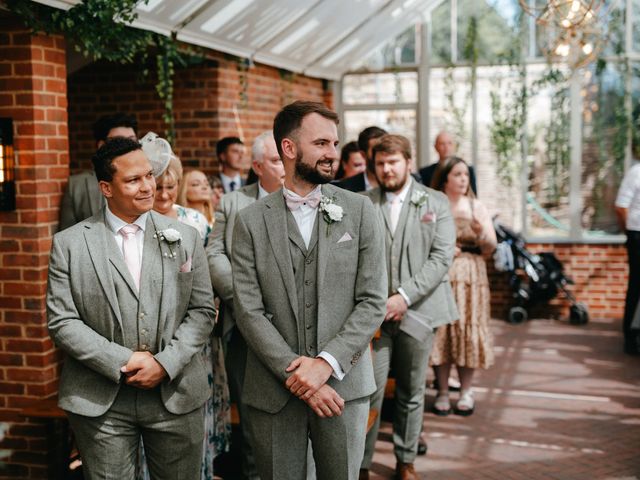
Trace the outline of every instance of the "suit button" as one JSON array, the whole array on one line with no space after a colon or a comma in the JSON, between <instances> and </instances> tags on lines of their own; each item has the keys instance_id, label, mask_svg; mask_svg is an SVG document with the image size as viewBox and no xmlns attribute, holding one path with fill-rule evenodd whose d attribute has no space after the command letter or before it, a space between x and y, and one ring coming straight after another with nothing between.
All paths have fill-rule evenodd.
<instances>
[{"instance_id":1,"label":"suit button","mask_svg":"<svg viewBox=\"0 0 640 480\"><path fill-rule=\"evenodd\" d=\"M143 351L147 351L149 350L149 346L146 344L142 344L140 347L141 350Z\"/></svg>"},{"instance_id":2,"label":"suit button","mask_svg":"<svg viewBox=\"0 0 640 480\"><path fill-rule=\"evenodd\" d=\"M306 326L306 329L310 329L311 327L310 323L309 325L308 323Z\"/></svg>"},{"instance_id":3,"label":"suit button","mask_svg":"<svg viewBox=\"0 0 640 480\"><path fill-rule=\"evenodd\" d=\"M142 329L141 332L141 334L145 335L149 332L145 329Z\"/></svg>"},{"instance_id":4,"label":"suit button","mask_svg":"<svg viewBox=\"0 0 640 480\"><path fill-rule=\"evenodd\" d=\"M305 262L307 265L312 263L313 260L310 258L308 258Z\"/></svg>"},{"instance_id":5,"label":"suit button","mask_svg":"<svg viewBox=\"0 0 640 480\"><path fill-rule=\"evenodd\" d=\"M313 346L308 346L308 351L313 352L311 351L315 351L314 350Z\"/></svg>"},{"instance_id":6,"label":"suit button","mask_svg":"<svg viewBox=\"0 0 640 480\"><path fill-rule=\"evenodd\" d=\"M308 308L310 308L312 305L312 303L306 303L305 307L306 306Z\"/></svg>"},{"instance_id":7,"label":"suit button","mask_svg":"<svg viewBox=\"0 0 640 480\"><path fill-rule=\"evenodd\" d=\"M312 285L312 281L310 280L305 280L305 282L304 282L306 286L308 286Z\"/></svg>"},{"instance_id":8,"label":"suit button","mask_svg":"<svg viewBox=\"0 0 640 480\"><path fill-rule=\"evenodd\" d=\"M145 315L144 311L143 313L142 311L139 315L139 319L143 319Z\"/></svg>"}]
</instances>

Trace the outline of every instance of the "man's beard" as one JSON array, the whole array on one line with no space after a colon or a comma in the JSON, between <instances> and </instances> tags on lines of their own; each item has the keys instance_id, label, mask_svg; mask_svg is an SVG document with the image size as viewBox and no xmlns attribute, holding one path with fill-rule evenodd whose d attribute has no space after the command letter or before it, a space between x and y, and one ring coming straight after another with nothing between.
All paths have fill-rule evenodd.
<instances>
[{"instance_id":1,"label":"man's beard","mask_svg":"<svg viewBox=\"0 0 640 480\"><path fill-rule=\"evenodd\" d=\"M310 184L317 185L329 183L335 178L335 170L332 165L331 174L325 175L317 170L317 165L320 160L316 161L316 165L312 166L302 162L302 152L298 151L295 166L295 174L297 177Z\"/></svg>"},{"instance_id":2,"label":"man's beard","mask_svg":"<svg viewBox=\"0 0 640 480\"><path fill-rule=\"evenodd\" d=\"M394 193L400 191L407 183L409 172L408 174L408 170L403 178L383 179L379 179L380 186L383 191L388 192ZM387 183L392 182L394 183Z\"/></svg>"}]
</instances>

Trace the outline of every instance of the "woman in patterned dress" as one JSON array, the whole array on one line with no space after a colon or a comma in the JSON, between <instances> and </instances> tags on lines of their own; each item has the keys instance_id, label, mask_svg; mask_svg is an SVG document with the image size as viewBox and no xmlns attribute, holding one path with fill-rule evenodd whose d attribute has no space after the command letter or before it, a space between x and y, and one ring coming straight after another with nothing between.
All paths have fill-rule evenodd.
<instances>
[{"instance_id":1,"label":"woman in patterned dress","mask_svg":"<svg viewBox=\"0 0 640 480\"><path fill-rule=\"evenodd\" d=\"M225 370L219 343L220 339L212 336L201 353L207 370L208 382L211 389L211 394L204 406L205 433L201 475L201 480L213 480L214 476L213 469L214 459L218 454L228 450L230 433L231 433L229 395ZM205 245L211 226L206 217L195 209L184 207L175 203L178 196L179 187L182 177L182 167L179 159L173 156L167 168L156 180L156 192L153 209L157 212L194 227L200 234ZM141 448L139 479L148 480L149 474L144 457L144 453Z\"/></svg>"},{"instance_id":2,"label":"woman in patterned dress","mask_svg":"<svg viewBox=\"0 0 640 480\"><path fill-rule=\"evenodd\" d=\"M455 323L438 328L431 357L431 363L435 368L439 391L433 409L437 415L448 415L451 411L448 388L451 366L456 365L461 385L460 396L454 412L464 416L473 414L475 404L472 392L472 378L476 368L490 368L494 360L492 335L489 328L490 312L490 292L484 256L494 251L497 241L491 219L485 206L475 198L470 188L468 165L459 157L449 157L437 171L432 183L433 187L444 192L449 198L452 214L456 222L457 240L456 253L449 275L460 317Z\"/></svg>"}]
</instances>

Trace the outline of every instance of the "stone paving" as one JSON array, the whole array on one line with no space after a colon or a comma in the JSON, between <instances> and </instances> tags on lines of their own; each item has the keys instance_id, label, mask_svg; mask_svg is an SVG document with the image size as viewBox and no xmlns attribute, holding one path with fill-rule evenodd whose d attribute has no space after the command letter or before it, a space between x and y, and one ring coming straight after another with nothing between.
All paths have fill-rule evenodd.
<instances>
[{"instance_id":1,"label":"stone paving","mask_svg":"<svg viewBox=\"0 0 640 480\"><path fill-rule=\"evenodd\" d=\"M559 321L537 319L518 326L494 320L492 327L495 334L496 364L490 370L477 372L475 383L476 413L466 418L454 415L439 417L429 412L435 396L435 390L428 389L424 421L429 450L427 457L417 457L416 468L422 478L433 480L494 479L623 480L640 479L640 358L623 355L619 321L593 320L586 326L575 326ZM371 479L393 479L395 463L391 441L391 424L383 421L371 472Z\"/></svg>"}]
</instances>

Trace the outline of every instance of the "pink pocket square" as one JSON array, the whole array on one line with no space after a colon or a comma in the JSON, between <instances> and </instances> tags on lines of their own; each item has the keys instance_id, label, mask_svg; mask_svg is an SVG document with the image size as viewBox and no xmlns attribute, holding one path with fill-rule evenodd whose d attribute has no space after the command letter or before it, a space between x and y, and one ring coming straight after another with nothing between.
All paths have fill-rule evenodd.
<instances>
[{"instance_id":1,"label":"pink pocket square","mask_svg":"<svg viewBox=\"0 0 640 480\"><path fill-rule=\"evenodd\" d=\"M352 239L351 235L347 232L337 241L337 243L341 243L346 242L352 240Z\"/></svg>"},{"instance_id":2,"label":"pink pocket square","mask_svg":"<svg viewBox=\"0 0 640 480\"><path fill-rule=\"evenodd\" d=\"M189 257L185 263L181 266L180 267L179 271L182 273L189 272L192 270L192 261L190 257Z\"/></svg>"},{"instance_id":3,"label":"pink pocket square","mask_svg":"<svg viewBox=\"0 0 640 480\"><path fill-rule=\"evenodd\" d=\"M423 223L431 223L436 221L436 213L431 211L428 211L422 216L421 221Z\"/></svg>"}]
</instances>

